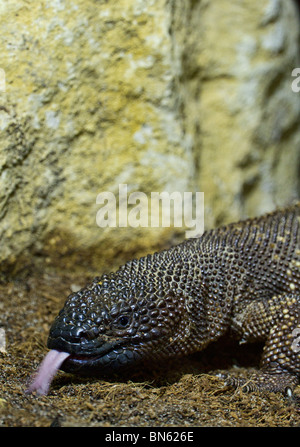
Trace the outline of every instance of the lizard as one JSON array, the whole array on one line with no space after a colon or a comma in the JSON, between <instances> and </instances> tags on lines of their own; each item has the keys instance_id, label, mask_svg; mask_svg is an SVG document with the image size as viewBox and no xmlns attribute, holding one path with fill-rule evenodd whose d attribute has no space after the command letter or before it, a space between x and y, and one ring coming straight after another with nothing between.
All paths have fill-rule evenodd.
<instances>
[{"instance_id":1,"label":"lizard","mask_svg":"<svg viewBox=\"0 0 300 447\"><path fill-rule=\"evenodd\" d=\"M58 369L81 375L99 376L124 371L131 367L137 367L144 362L162 362L167 358L190 354L202 350L209 344L227 333L237 338L240 343L258 341L264 342L260 368L249 379L230 374L225 382L235 387L242 386L244 391L262 390L286 393L292 393L300 378L300 252L299 242L300 206L299 202L258 217L250 218L205 231L200 237L188 239L173 247L126 262L117 271L94 278L87 286L70 295L51 326L47 343L50 350L43 362L37 375L29 387L28 392L47 393L52 379Z\"/></svg>"}]
</instances>

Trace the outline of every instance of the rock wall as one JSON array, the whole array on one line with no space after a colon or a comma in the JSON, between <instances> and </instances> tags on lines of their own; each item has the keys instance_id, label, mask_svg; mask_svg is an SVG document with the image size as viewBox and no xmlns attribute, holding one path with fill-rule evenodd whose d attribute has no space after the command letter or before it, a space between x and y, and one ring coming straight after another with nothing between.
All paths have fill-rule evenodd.
<instances>
[{"instance_id":1,"label":"rock wall","mask_svg":"<svg viewBox=\"0 0 300 447\"><path fill-rule=\"evenodd\" d=\"M292 80L291 73L294 67L299 67L299 11L293 1L215 1L187 2L183 8L181 2L174 2L174 36L177 57L181 62L182 72L179 80L185 127L191 136L197 171L197 188L205 192L206 222L209 226L243 216L254 215L287 203L299 195L300 141L299 125L300 95L291 89ZM175 31L181 29L187 30L185 35Z\"/></svg>"},{"instance_id":2,"label":"rock wall","mask_svg":"<svg viewBox=\"0 0 300 447\"><path fill-rule=\"evenodd\" d=\"M69 269L76 260L100 269L122 257L126 258L172 243L177 232L169 228L99 228L96 224L97 206L96 197L102 191L118 192L119 184L128 184L128 192L142 191L149 195L151 191L204 191L206 227L273 208L288 202L299 195L299 95L291 90L291 70L299 65L299 18L296 4L292 0L234 1L191 0L187 1L131 0L114 1L74 0L70 2L61 0L26 3L19 0L0 3L0 22L1 67L5 73L5 91L0 92L0 262L12 264L31 255L45 255L50 260L58 256Z\"/></svg>"}]
</instances>

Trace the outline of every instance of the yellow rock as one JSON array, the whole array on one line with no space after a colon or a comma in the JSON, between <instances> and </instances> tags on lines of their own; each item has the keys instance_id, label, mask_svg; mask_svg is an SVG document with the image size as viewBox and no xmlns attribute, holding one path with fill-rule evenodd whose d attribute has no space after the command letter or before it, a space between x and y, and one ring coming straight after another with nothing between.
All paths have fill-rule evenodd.
<instances>
[{"instance_id":1,"label":"yellow rock","mask_svg":"<svg viewBox=\"0 0 300 447\"><path fill-rule=\"evenodd\" d=\"M134 0L98 2L82 0L26 3L20 0L0 3L0 20L1 68L5 73L5 92L0 92L0 263L21 262L21 256L42 251L50 260L57 255L69 269L75 261L101 269L115 262L115 258L126 258L165 246L184 232L168 228L98 228L96 196L103 191L117 193L120 184L128 184L128 192L175 191L203 191L205 195L205 227L266 210L291 200L297 193L299 157L299 96L291 90L291 71L299 62L299 26L294 3L281 0L177 2Z\"/></svg>"}]
</instances>

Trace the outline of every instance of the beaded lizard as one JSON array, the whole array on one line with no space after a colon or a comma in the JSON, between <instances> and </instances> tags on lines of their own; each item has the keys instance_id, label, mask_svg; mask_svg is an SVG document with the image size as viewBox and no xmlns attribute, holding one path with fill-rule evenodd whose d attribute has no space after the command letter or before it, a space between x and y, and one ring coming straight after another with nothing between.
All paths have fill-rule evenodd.
<instances>
[{"instance_id":1,"label":"beaded lizard","mask_svg":"<svg viewBox=\"0 0 300 447\"><path fill-rule=\"evenodd\" d=\"M172 248L127 262L115 272L98 277L80 291L71 294L51 327L47 345L51 350L46 357L37 376L29 388L29 392L35 391L42 394L47 392L52 378L58 368L68 372L89 375L109 374L145 362L158 362L170 357L189 354L201 350L227 332L236 336L241 343L261 340L265 342L260 369L249 380L230 375L227 382L234 386L243 385L245 390L290 391L299 383L300 369L300 281L299 221L300 202L284 209L207 231L201 237L187 240Z\"/></svg>"}]
</instances>

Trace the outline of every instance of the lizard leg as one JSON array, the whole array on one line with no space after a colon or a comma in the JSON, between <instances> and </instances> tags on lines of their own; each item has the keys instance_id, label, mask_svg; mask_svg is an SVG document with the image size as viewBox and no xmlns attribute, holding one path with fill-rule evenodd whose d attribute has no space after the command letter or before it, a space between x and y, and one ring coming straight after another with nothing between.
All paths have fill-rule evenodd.
<instances>
[{"instance_id":1,"label":"lizard leg","mask_svg":"<svg viewBox=\"0 0 300 447\"><path fill-rule=\"evenodd\" d=\"M261 361L260 370L253 374L249 379L231 376L227 378L226 383L236 387L241 385L244 391L263 390L276 392L291 393L295 386L298 384L300 375L300 298L298 295L290 294L277 296L265 301L253 301L237 313L233 320L232 328L240 334L242 343L244 342L258 340L266 340Z\"/></svg>"}]
</instances>

